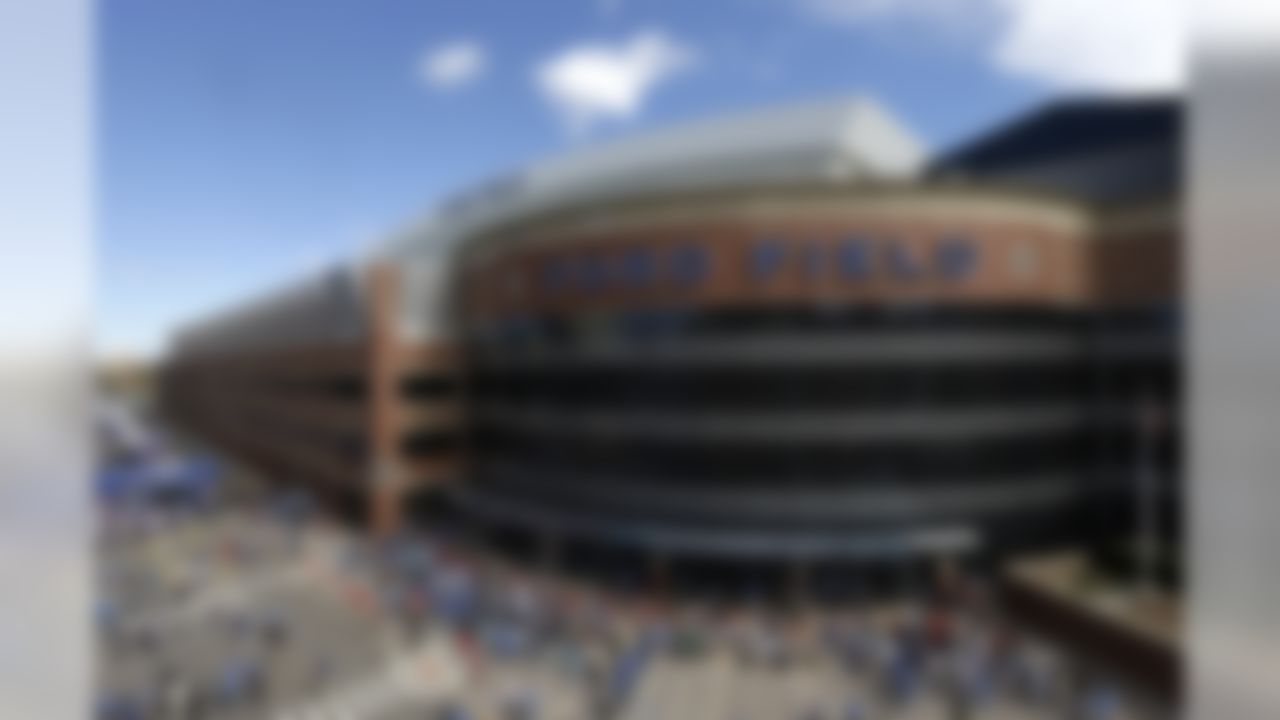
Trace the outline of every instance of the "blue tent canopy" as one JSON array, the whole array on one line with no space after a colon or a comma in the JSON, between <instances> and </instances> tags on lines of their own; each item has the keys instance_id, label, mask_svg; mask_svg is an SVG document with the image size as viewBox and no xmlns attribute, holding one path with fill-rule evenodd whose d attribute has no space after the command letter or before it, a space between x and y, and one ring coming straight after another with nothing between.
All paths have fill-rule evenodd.
<instances>
[{"instance_id":1,"label":"blue tent canopy","mask_svg":"<svg viewBox=\"0 0 1280 720\"><path fill-rule=\"evenodd\" d=\"M199 499L208 497L216 488L222 475L220 466L210 457L157 461L138 461L116 464L100 470L95 479L95 490L99 498L105 500L117 500L131 497L178 496Z\"/></svg>"}]
</instances>

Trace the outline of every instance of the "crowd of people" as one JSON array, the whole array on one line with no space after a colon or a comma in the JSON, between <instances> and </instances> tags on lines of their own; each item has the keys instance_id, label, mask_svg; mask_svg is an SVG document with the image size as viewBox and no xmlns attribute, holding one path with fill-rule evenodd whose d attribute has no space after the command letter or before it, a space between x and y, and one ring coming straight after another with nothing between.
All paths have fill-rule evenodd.
<instances>
[{"instance_id":1,"label":"crowd of people","mask_svg":"<svg viewBox=\"0 0 1280 720\"><path fill-rule=\"evenodd\" d=\"M410 644L428 638L447 638L472 685L515 665L550 667L563 682L554 689L532 682L505 691L497 706L508 720L551 718L549 693L575 693L584 718L635 718L647 675L657 663L695 662L716 655L741 668L786 674L825 664L848 674L850 690L837 714L828 706L797 709L797 720L859 720L896 715L927 699L942 709L944 718L979 718L991 706L1017 707L1026 718L1075 717L1087 720L1139 717L1115 685L1079 675L1066 658L1009 625L981 586L964 582L927 598L848 609L770 606L751 602L709 604L680 599L678 591L662 594L613 593L589 583L516 565L473 546L424 533L407 533L383 541L347 534L333 549L333 563L354 609ZM215 619L227 634L248 638L249 652L226 659L214 677L199 684L188 683L164 654L165 633L144 622L130 625L130 603L141 603L148 592L170 592L169 602L198 593L189 577L158 590L121 568L98 605L99 637L111 652L155 657L150 695L104 692L97 714L104 720L141 720L145 718L258 717L269 713L273 659L298 642L303 631L289 607L267 604L239 610L220 610ZM295 495L265 500L252 510L277 528L269 545L252 537L224 537L201 562L250 566L300 554L310 532L326 523ZM115 511L118 517L107 525L114 543L180 524L173 512ZM337 681L346 647L327 647L302 658L307 691L322 694ZM433 701L422 717L458 720L478 717L473 697L464 692Z\"/></svg>"},{"instance_id":2,"label":"crowd of people","mask_svg":"<svg viewBox=\"0 0 1280 720\"><path fill-rule=\"evenodd\" d=\"M942 699L948 718L980 717L982 709L999 701L1021 705L1029 717L1061 717L1065 711L1089 720L1121 717L1121 691L1112 683L1077 676L1065 657L1009 625L981 586L969 581L927 599L851 609L769 607L748 603L698 604L663 596L610 593L557 576L533 573L417 535L406 535L380 546L366 565L379 568L377 584L385 590L385 606L408 632L441 630L456 638L479 674L486 665L542 657L555 659L588 695L593 717L615 717L636 694L648 668L659 658L675 662L722 652L740 665L803 672L805 667L828 661L869 682L874 691L864 697L849 697L844 718L867 718L908 706L926 693ZM537 718L538 696L532 689L513 702L512 718ZM447 717L467 717L464 707L452 708ZM818 719L827 715L815 710L802 717Z\"/></svg>"}]
</instances>

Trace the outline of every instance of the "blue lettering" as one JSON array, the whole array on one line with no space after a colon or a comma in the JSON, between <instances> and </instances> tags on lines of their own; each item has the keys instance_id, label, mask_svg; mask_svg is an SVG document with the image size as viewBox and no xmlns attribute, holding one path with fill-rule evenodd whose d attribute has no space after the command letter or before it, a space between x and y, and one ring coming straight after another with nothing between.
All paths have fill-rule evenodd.
<instances>
[{"instance_id":1,"label":"blue lettering","mask_svg":"<svg viewBox=\"0 0 1280 720\"><path fill-rule=\"evenodd\" d=\"M780 271L784 263L785 255L782 243L777 240L763 240L756 243L752 249L750 262L751 276L754 281L765 281L770 279Z\"/></svg>"},{"instance_id":2,"label":"blue lettering","mask_svg":"<svg viewBox=\"0 0 1280 720\"><path fill-rule=\"evenodd\" d=\"M673 277L678 284L686 286L700 284L710 272L711 258L706 248L698 245L684 245L677 249L672 258Z\"/></svg>"},{"instance_id":3,"label":"blue lettering","mask_svg":"<svg viewBox=\"0 0 1280 720\"><path fill-rule=\"evenodd\" d=\"M854 237L843 240L838 249L839 266L841 274L847 278L855 280L865 280L870 276L871 268L870 256L871 258L870 244L865 238Z\"/></svg>"},{"instance_id":4,"label":"blue lettering","mask_svg":"<svg viewBox=\"0 0 1280 720\"><path fill-rule=\"evenodd\" d=\"M953 281L965 279L971 275L977 269L977 248L968 238L956 236L948 236L939 241L935 248L935 261L938 272L944 279Z\"/></svg>"}]
</instances>

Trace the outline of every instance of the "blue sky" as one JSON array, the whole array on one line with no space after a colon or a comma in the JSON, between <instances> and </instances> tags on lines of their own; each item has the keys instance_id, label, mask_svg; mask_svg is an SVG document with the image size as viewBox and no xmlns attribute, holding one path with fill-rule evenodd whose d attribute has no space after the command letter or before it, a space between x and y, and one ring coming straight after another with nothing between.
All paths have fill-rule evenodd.
<instances>
[{"instance_id":1,"label":"blue sky","mask_svg":"<svg viewBox=\"0 0 1280 720\"><path fill-rule=\"evenodd\" d=\"M456 0L115 0L99 5L98 346L102 354L156 353L175 324L352 253L440 200L478 180L573 146L717 112L841 94L868 94L879 98L931 147L944 147L1058 92L1168 85L1170 71L1158 46L1125 40L1123 17L1114 36L1100 36L1077 21L1079 0L900 0ZM1135 8L1162 0L1133 0Z\"/></svg>"}]
</instances>

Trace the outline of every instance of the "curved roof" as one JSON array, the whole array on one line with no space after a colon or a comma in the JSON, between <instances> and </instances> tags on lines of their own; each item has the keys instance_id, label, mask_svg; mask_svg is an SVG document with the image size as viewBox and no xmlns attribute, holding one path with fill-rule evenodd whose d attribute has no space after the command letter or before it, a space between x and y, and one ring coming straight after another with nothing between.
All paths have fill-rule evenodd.
<instances>
[{"instance_id":1,"label":"curved roof","mask_svg":"<svg viewBox=\"0 0 1280 720\"><path fill-rule=\"evenodd\" d=\"M448 246L451 240L470 235L485 226L566 204L652 193L818 180L905 180L916 176L926 164L926 151L922 143L881 106L867 98L841 98L715 117L573 150L526 167L461 194L425 218L419 226L388 244L387 252L395 257L422 253L422 242L433 240Z\"/></svg>"},{"instance_id":2,"label":"curved roof","mask_svg":"<svg viewBox=\"0 0 1280 720\"><path fill-rule=\"evenodd\" d=\"M450 255L456 244L493 225L565 205L651 193L755 186L797 181L903 180L916 176L926 163L925 147L876 102L865 98L841 98L722 116L585 147L551 157L463 193L405 227L369 255L207 319L189 326L176 340L178 352L229 346L254 347L347 337L362 332L359 268L378 260L392 261L402 268L401 328L410 336L434 336L443 329L442 307Z\"/></svg>"}]
</instances>

